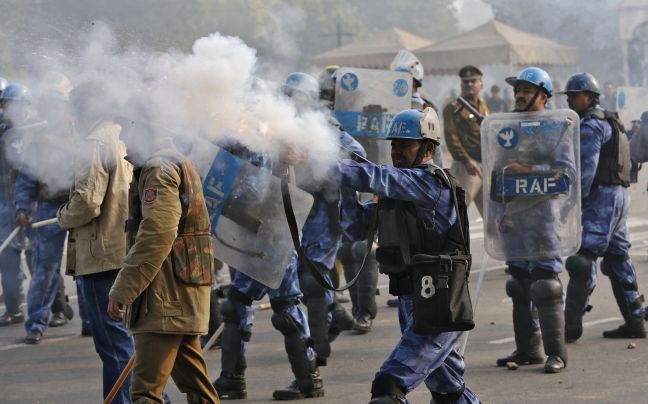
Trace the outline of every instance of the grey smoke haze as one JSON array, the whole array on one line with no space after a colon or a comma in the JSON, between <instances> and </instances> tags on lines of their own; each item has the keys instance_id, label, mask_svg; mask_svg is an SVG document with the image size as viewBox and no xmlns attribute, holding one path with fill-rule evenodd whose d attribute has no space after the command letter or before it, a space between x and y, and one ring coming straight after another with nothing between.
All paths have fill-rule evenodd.
<instances>
[{"instance_id":1,"label":"grey smoke haze","mask_svg":"<svg viewBox=\"0 0 648 404\"><path fill-rule=\"evenodd\" d=\"M149 120L167 130L160 130L159 136L168 136L169 132L177 134L184 142L194 144L191 157L200 164L203 172L214 156L214 144L226 140L236 141L257 152L276 157L288 146L305 150L316 167L315 175L323 177L337 156L336 139L323 111L311 111L298 114L292 102L280 95L276 85L254 76L259 65L255 51L238 38L225 36L215 33L196 40L190 53L171 51L163 53L144 51L132 46L123 51L110 27L97 22L85 38L80 38L80 48L72 52L59 49L40 49L44 66L31 66L32 71L41 71L45 68L63 73L76 85L92 81L103 84L101 93L87 94L88 102L103 109L100 114L107 117L125 117L136 120ZM56 170L43 170L44 161L27 157L28 171L41 174L39 180L60 188L61 172ZM65 156L56 156L56 161L73 161L76 155L86 155L88 151L71 148L64 151ZM145 151L152 139L141 138L141 151ZM31 85L36 95L42 91L36 83Z\"/></svg>"}]
</instances>

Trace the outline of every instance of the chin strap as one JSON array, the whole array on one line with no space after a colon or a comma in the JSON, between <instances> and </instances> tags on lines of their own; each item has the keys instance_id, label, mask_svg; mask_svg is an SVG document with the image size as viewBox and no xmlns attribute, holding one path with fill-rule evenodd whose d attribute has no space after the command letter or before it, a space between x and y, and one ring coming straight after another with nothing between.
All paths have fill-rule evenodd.
<instances>
[{"instance_id":1,"label":"chin strap","mask_svg":"<svg viewBox=\"0 0 648 404\"><path fill-rule=\"evenodd\" d=\"M514 109L513 112L526 112L530 110L535 103L542 90L544 89L544 83L542 83L538 86L538 88L532 99L529 102L524 109L520 110L518 109Z\"/></svg>"},{"instance_id":2,"label":"chin strap","mask_svg":"<svg viewBox=\"0 0 648 404\"><path fill-rule=\"evenodd\" d=\"M425 154L429 140L430 139L422 139L416 157L413 162L411 166L411 168L415 167L421 164L421 162Z\"/></svg>"}]
</instances>

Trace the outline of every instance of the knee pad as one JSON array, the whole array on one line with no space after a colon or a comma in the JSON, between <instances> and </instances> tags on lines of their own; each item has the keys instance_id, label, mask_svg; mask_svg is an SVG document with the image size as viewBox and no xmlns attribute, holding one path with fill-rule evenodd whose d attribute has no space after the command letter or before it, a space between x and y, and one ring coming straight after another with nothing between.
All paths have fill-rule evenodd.
<instances>
[{"instance_id":1,"label":"knee pad","mask_svg":"<svg viewBox=\"0 0 648 404\"><path fill-rule=\"evenodd\" d=\"M231 288L229 292L228 297L221 305L221 311L223 318L223 322L235 323L238 325L241 319L238 311L236 306L242 305L247 306L251 306L252 300L248 297L239 291L235 288Z\"/></svg>"},{"instance_id":2,"label":"knee pad","mask_svg":"<svg viewBox=\"0 0 648 404\"><path fill-rule=\"evenodd\" d=\"M273 327L285 336L295 334L299 332L299 328L293 317L289 314L288 309L294 305L292 303L284 301L271 301L271 305L273 312L271 319Z\"/></svg>"},{"instance_id":3,"label":"knee pad","mask_svg":"<svg viewBox=\"0 0 648 404\"><path fill-rule=\"evenodd\" d=\"M465 390L465 384L463 384L460 389L454 392L450 393L438 393L432 392L432 396L436 404L451 404L457 402L462 396Z\"/></svg>"},{"instance_id":4,"label":"knee pad","mask_svg":"<svg viewBox=\"0 0 648 404\"><path fill-rule=\"evenodd\" d=\"M630 258L629 254L627 253L621 255L605 254L601 263L601 271L605 276L611 277L612 273L610 270L610 264L616 262L621 263L629 260Z\"/></svg>"},{"instance_id":5,"label":"knee pad","mask_svg":"<svg viewBox=\"0 0 648 404\"><path fill-rule=\"evenodd\" d=\"M530 291L530 295L532 299L537 305L545 302L549 302L562 299L562 284L558 278L548 278L546 279L540 279L536 280L531 284Z\"/></svg>"},{"instance_id":6,"label":"knee pad","mask_svg":"<svg viewBox=\"0 0 648 404\"><path fill-rule=\"evenodd\" d=\"M592 263L595 261L588 257L580 254L568 257L565 264L565 267L571 278L587 280L592 272Z\"/></svg>"},{"instance_id":7,"label":"knee pad","mask_svg":"<svg viewBox=\"0 0 648 404\"><path fill-rule=\"evenodd\" d=\"M387 374L377 373L372 384L371 393L372 399L382 396L390 396L405 397L405 390L398 384L394 378Z\"/></svg>"},{"instance_id":8,"label":"knee pad","mask_svg":"<svg viewBox=\"0 0 648 404\"><path fill-rule=\"evenodd\" d=\"M311 273L307 270L304 271L299 278L300 285L301 291L306 295L306 299L311 297L316 298L320 297L323 298L325 297L325 290L317 281Z\"/></svg>"},{"instance_id":9,"label":"knee pad","mask_svg":"<svg viewBox=\"0 0 648 404\"><path fill-rule=\"evenodd\" d=\"M509 277L506 283L506 292L509 297L511 297L514 303L527 301L529 298L526 288L523 282L517 278L513 277Z\"/></svg>"}]
</instances>

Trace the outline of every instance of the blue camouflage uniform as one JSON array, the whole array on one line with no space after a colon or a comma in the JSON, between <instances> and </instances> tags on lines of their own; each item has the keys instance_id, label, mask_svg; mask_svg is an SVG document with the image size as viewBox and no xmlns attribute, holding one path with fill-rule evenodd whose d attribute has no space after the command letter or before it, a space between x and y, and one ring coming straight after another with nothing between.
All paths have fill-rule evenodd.
<instances>
[{"instance_id":1,"label":"blue camouflage uniform","mask_svg":"<svg viewBox=\"0 0 648 404\"><path fill-rule=\"evenodd\" d=\"M60 269L65 239L67 232L56 224L51 224L35 230L34 247L32 254L32 273L27 300L28 317L25 326L27 332L34 331L43 334L47 327L52 304L55 300L61 280ZM16 178L14 195L15 211L26 213L29 217L32 213L32 207L36 204L36 214L32 221L37 222L55 217L59 206L66 201L66 196L47 196L44 185L22 171L18 171Z\"/></svg>"},{"instance_id":2,"label":"blue camouflage uniform","mask_svg":"<svg viewBox=\"0 0 648 404\"><path fill-rule=\"evenodd\" d=\"M376 379L386 376L394 380L406 394L412 391L423 382L433 394L451 394L463 390L461 396L457 398L456 403L479 403L476 395L465 385L463 377L465 369L464 360L455 349L460 332L446 332L427 334L418 334L413 331L413 300L411 295L399 295L399 320L402 336L395 348L376 375ZM367 163L357 163L347 159L338 164L342 177L342 185L361 192L372 192L380 197L412 202L416 208L417 215L423 222L444 237L456 220L456 216L450 191L437 177L421 169L403 169ZM343 226L351 238L360 237L368 228L370 204L363 205L363 209L358 212L357 201L343 198L342 215ZM409 402L403 397L399 397L400 402Z\"/></svg>"},{"instance_id":3,"label":"blue camouflage uniform","mask_svg":"<svg viewBox=\"0 0 648 404\"><path fill-rule=\"evenodd\" d=\"M15 137L9 137L10 126L6 123L0 123L0 130L0 240L5 240L15 227L15 213L13 203L13 197L15 174L12 164L9 160L14 161L15 156L19 151L19 146ZM20 314L20 297L22 290L22 273L20 267L20 250L14 239L0 255L0 272L2 279L2 288L6 306L7 314Z\"/></svg>"},{"instance_id":4,"label":"blue camouflage uniform","mask_svg":"<svg viewBox=\"0 0 648 404\"><path fill-rule=\"evenodd\" d=\"M294 361L314 361L316 354L307 342L311 336L306 316L299 304L302 295L297 274L296 255L293 255L279 287L273 290L239 271L235 271L228 294L228 298L222 305L222 312L224 327L222 338L223 355L221 359L222 369L220 377L213 382L220 397L224 399L236 399L245 398L247 393L244 374L247 366L245 358L251 336L254 319L253 301L260 300L267 294L273 311L273 326L284 334L289 360L292 366ZM231 203L250 206L263 200L263 196L267 190L267 178L263 176L243 176L230 197ZM247 148L236 146L224 148L238 157L264 169L272 170L272 162L264 156L251 152ZM296 379L300 379L304 375L296 374ZM289 352L289 345L294 350ZM283 327L279 324L288 325Z\"/></svg>"},{"instance_id":5,"label":"blue camouflage uniform","mask_svg":"<svg viewBox=\"0 0 648 404\"><path fill-rule=\"evenodd\" d=\"M329 284L334 285L329 272L334 269L335 259L342 240L342 229L339 222L339 205L341 194L348 193L355 197L355 192L347 189L340 191L337 183L325 182L314 184L307 183L312 178L307 171L301 182L298 176L298 184L305 190L313 194L315 199L312 209L302 229L301 245L306 255L320 270L323 276ZM330 357L330 343L341 331L338 322L344 318L353 321L346 313L345 309L335 301L335 293L319 285L308 269L303 264L299 259L295 261L296 269L299 274L301 289L305 296L311 333L320 363L325 364L325 358ZM345 131L339 130L339 142L346 150L365 157L366 153L361 145Z\"/></svg>"},{"instance_id":6,"label":"blue camouflage uniform","mask_svg":"<svg viewBox=\"0 0 648 404\"><path fill-rule=\"evenodd\" d=\"M623 257L627 255L631 246L629 240L626 220L630 205L630 199L628 190L620 185L603 186L595 183L594 179L597 169L601 148L605 143L611 140L613 136L610 124L606 121L593 118L583 118L581 122L581 184L582 206L582 223L583 227L581 248L588 250L597 257L604 257L601 263L602 272L610 277L612 281L622 284L626 301L629 307L633 308L632 315L637 317L645 315L645 308L638 301L642 298L637 289L637 279L635 267L630 259L614 259L614 257ZM596 261L592 261L590 275L587 281L588 290L592 290L596 283Z\"/></svg>"}]
</instances>

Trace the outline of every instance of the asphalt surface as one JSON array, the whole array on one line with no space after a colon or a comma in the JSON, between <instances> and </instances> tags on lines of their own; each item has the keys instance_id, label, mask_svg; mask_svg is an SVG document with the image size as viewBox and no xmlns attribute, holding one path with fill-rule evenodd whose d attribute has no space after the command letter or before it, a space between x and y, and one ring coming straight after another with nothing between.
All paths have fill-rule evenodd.
<instances>
[{"instance_id":1,"label":"asphalt surface","mask_svg":"<svg viewBox=\"0 0 648 404\"><path fill-rule=\"evenodd\" d=\"M603 330L616 327L621 321L607 278L601 275L592 299L594 310L586 315L584 336L577 343L568 345L569 360L567 368L562 374L549 375L542 372L542 365L526 366L514 371L495 367L495 359L514 350L511 316L511 303L504 290L506 275L500 262L489 260L486 264L485 278L476 313L476 329L470 332L465 357L467 366L466 383L486 403L648 403L647 384L648 344L647 340L607 340L600 337ZM101 403L101 367L91 339L80 337L80 320L76 317L65 327L48 329L40 345L29 346L22 343L25 334L22 324L0 328L0 403ZM367 403L373 375L399 339L396 309L386 307L386 278L380 277L381 293L378 297L379 311L372 332L365 335L343 334L333 343L333 353L328 366L321 369L325 385L325 397L308 401L320 403ZM270 403L273 389L287 385L292 378L280 334L272 328L270 321L271 310L258 310L249 351L247 376L248 398L245 403ZM648 214L645 209L646 191L637 187L633 192L634 203L628 224L633 244L632 257L637 267L640 291L648 292ZM482 262L481 223L474 221L472 225L474 260L471 287L474 292ZM220 371L220 350L210 350L206 355L211 378L217 377ZM429 403L430 395L424 386L420 386L408 396L412 403ZM171 380L166 388L173 402L184 402L184 398ZM76 310L75 288L69 277L66 282ZM568 278L561 276L565 285Z\"/></svg>"}]
</instances>

